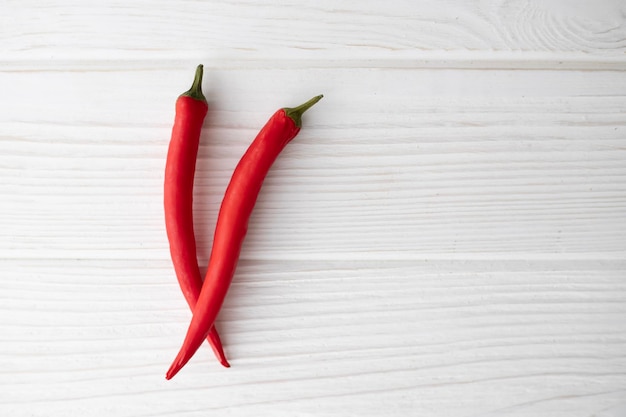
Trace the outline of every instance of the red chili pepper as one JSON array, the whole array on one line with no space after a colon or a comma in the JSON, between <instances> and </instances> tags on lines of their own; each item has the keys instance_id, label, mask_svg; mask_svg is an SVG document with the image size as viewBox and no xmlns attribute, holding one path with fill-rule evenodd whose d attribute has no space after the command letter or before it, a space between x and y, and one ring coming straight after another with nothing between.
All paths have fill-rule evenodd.
<instances>
[{"instance_id":1,"label":"red chili pepper","mask_svg":"<svg viewBox=\"0 0 626 417\"><path fill-rule=\"evenodd\" d=\"M166 161L164 189L164 205L166 229L170 246L171 256L179 284L187 302L193 311L202 288L202 280L196 257L196 244L193 226L192 206L193 196L193 186L197 154L202 125L208 110L208 105L201 89L203 66L198 65L192 87L176 100L176 114ZM220 339L214 326L208 333L208 340L216 356L222 365L226 367L230 366L225 356Z\"/></svg>"},{"instance_id":2,"label":"red chili pepper","mask_svg":"<svg viewBox=\"0 0 626 417\"><path fill-rule=\"evenodd\" d=\"M223 199L217 221L208 268L199 298L183 344L177 356L166 374L166 379L171 379L190 359L197 350L214 322L223 303L234 274L248 226L248 221L255 204L263 182L271 166L281 151L300 131L302 114L322 98L322 94L295 108L284 108L277 111L264 126L243 156L235 169Z\"/></svg>"}]
</instances>

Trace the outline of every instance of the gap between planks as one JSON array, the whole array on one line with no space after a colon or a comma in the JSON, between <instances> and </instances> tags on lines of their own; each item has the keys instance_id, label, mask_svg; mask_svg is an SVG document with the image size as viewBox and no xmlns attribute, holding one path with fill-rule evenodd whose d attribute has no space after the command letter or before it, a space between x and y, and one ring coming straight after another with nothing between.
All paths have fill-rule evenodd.
<instances>
[{"instance_id":1,"label":"gap between planks","mask_svg":"<svg viewBox=\"0 0 626 417\"><path fill-rule=\"evenodd\" d=\"M186 55L179 59L165 58L158 55L152 58L133 59L132 57L107 60L87 57L79 59L70 57L44 60L38 58L26 59L0 59L0 73L19 72L89 71L98 72L168 70L192 67L201 61L206 69L234 70L259 69L406 69L529 70L586 71L626 71L626 58L610 56L590 55L579 53L505 52L481 51L440 51L429 53L408 53L397 56L372 58L365 55L362 57L318 59L312 58L294 59L284 58L268 59L252 57L248 59L214 57L209 55L200 55L193 59Z\"/></svg>"}]
</instances>

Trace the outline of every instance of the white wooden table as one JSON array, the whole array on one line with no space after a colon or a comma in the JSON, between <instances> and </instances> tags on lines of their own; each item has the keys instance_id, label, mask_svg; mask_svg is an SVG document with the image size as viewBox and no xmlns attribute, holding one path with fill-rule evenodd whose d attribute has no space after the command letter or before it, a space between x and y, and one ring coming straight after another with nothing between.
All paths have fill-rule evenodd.
<instances>
[{"instance_id":1,"label":"white wooden table","mask_svg":"<svg viewBox=\"0 0 626 417\"><path fill-rule=\"evenodd\" d=\"M0 416L429 416L474 417L517 416L626 417L626 2L621 0L399 1L141 1L3 1L0 6ZM235 164L264 122L277 108L296 105L321 92L326 97L305 115L303 131L278 159L262 189L234 282L217 323L233 368L221 368L205 345L172 382L163 376L179 347L191 316L173 274L164 228L162 202L163 172L176 97L189 87L196 64L205 65L204 89L211 106L201 138L195 197L200 266L205 270L219 202Z\"/></svg>"}]
</instances>

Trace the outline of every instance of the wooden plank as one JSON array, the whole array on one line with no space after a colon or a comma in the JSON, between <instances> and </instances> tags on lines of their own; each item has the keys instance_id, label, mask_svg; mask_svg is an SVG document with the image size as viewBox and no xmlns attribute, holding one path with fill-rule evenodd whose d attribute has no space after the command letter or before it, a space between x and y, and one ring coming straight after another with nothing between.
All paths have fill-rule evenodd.
<instances>
[{"instance_id":1,"label":"wooden plank","mask_svg":"<svg viewBox=\"0 0 626 417\"><path fill-rule=\"evenodd\" d=\"M305 117L305 128L296 141L285 150L270 173L253 217L243 256L248 259L338 259L515 258L576 257L622 259L626 251L626 76L620 72L381 70L304 70L286 73L280 70L209 71L207 85L212 107L203 135L196 186L196 212L202 264L206 259L221 196L237 160L269 115L280 106L296 104L322 91L328 95ZM11 258L99 258L168 259L162 216L162 178L175 97L186 88L189 71L0 73L0 86L14 99L0 103L1 138L0 143L0 226L11 239L0 240L0 255Z\"/></svg>"},{"instance_id":2,"label":"wooden plank","mask_svg":"<svg viewBox=\"0 0 626 417\"><path fill-rule=\"evenodd\" d=\"M321 61L368 62L368 66L411 61L413 65L446 67L567 68L590 69L624 69L626 41L625 7L622 1L606 0L591 3L582 1L445 1L395 1L392 5L371 0L355 2L318 1L314 3L252 1L228 3L213 1L133 1L107 0L85 8L81 2L73 0L11 2L2 22L3 61L22 65L27 60L47 67L66 60L93 61L169 59L176 61L202 58L207 61L270 59L275 64L285 59L292 63L313 61L313 66Z\"/></svg>"},{"instance_id":3,"label":"wooden plank","mask_svg":"<svg viewBox=\"0 0 626 417\"><path fill-rule=\"evenodd\" d=\"M317 415L387 415L428 414L431 409L448 416L488 415L550 415L587 416L623 402L626 384L626 264L622 261L558 261L302 262L242 262L218 324L233 366L229 371L218 366L205 346L173 382L162 377L184 334L189 314L167 261L132 261L0 260L5 279L1 280L0 327L4 336L0 348L0 401L3 411L25 415L65 415L91 409L94 415L147 416L158 410L158 415L200 415L209 411L236 415L308 412Z\"/></svg>"}]
</instances>

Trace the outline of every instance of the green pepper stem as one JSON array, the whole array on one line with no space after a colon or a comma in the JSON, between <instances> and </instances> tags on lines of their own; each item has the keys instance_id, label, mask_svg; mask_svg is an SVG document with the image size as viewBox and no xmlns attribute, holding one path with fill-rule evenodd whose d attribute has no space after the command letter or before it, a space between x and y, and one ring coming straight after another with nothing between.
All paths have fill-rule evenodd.
<instances>
[{"instance_id":1,"label":"green pepper stem","mask_svg":"<svg viewBox=\"0 0 626 417\"><path fill-rule=\"evenodd\" d=\"M323 95L319 95L314 97L306 102L296 107L292 108L284 108L286 115L292 119L297 127L302 127L302 114L316 103L323 98Z\"/></svg>"},{"instance_id":2,"label":"green pepper stem","mask_svg":"<svg viewBox=\"0 0 626 417\"><path fill-rule=\"evenodd\" d=\"M181 95L184 96L190 97L194 99L206 102L206 99L202 91L203 64L197 66L192 86L189 90Z\"/></svg>"}]
</instances>

